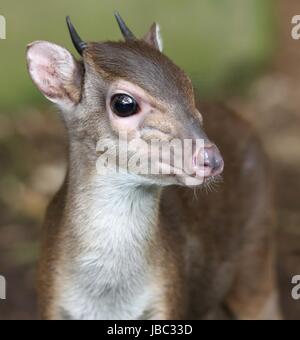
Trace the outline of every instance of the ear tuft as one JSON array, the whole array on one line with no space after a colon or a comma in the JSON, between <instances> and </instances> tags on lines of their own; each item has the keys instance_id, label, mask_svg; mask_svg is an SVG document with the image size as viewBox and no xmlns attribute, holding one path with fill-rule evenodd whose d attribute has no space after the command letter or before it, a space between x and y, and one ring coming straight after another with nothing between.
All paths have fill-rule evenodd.
<instances>
[{"instance_id":1,"label":"ear tuft","mask_svg":"<svg viewBox=\"0 0 300 340\"><path fill-rule=\"evenodd\" d=\"M78 104L81 98L82 68L81 66L67 50L57 45L48 42L38 41L29 45L27 51L27 60L29 72L33 81L46 98L55 103L61 106L66 107Z\"/></svg>"},{"instance_id":2,"label":"ear tuft","mask_svg":"<svg viewBox=\"0 0 300 340\"><path fill-rule=\"evenodd\" d=\"M163 42L161 34L160 25L154 22L149 31L145 36L143 39L146 42L157 49L161 52L163 51Z\"/></svg>"}]
</instances>

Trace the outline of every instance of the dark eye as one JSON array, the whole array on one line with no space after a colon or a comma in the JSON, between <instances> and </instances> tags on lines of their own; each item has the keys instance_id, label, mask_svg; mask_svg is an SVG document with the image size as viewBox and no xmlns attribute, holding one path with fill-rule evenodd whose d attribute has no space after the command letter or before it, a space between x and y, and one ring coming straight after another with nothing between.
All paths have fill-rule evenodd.
<instances>
[{"instance_id":1,"label":"dark eye","mask_svg":"<svg viewBox=\"0 0 300 340\"><path fill-rule=\"evenodd\" d=\"M118 116L122 118L130 117L131 116L137 114L140 110L139 106L135 99L128 95L124 94L117 94L112 97L111 102L111 108L114 113Z\"/></svg>"}]
</instances>

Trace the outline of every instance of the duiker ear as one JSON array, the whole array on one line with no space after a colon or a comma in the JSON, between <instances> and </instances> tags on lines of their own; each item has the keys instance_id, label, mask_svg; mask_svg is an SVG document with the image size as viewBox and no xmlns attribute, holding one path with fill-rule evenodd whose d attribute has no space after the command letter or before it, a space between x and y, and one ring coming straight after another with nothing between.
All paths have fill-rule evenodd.
<instances>
[{"instance_id":1,"label":"duiker ear","mask_svg":"<svg viewBox=\"0 0 300 340\"><path fill-rule=\"evenodd\" d=\"M163 42L160 30L160 28L159 24L155 23L154 22L149 31L145 36L143 39L146 42L157 49L161 52L163 51Z\"/></svg>"},{"instance_id":2,"label":"duiker ear","mask_svg":"<svg viewBox=\"0 0 300 340\"><path fill-rule=\"evenodd\" d=\"M41 92L51 101L65 108L70 107L79 103L81 99L82 75L83 74L82 67L67 50L57 45L47 42L38 41L28 45L27 56L28 69L33 81Z\"/></svg>"}]
</instances>

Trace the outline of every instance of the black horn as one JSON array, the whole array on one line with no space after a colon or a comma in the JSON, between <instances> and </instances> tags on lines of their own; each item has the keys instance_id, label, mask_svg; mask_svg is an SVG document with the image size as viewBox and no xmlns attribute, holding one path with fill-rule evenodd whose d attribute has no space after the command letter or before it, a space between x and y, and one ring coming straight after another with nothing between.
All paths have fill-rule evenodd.
<instances>
[{"instance_id":1,"label":"black horn","mask_svg":"<svg viewBox=\"0 0 300 340\"><path fill-rule=\"evenodd\" d=\"M80 37L73 25L69 16L66 19L68 27L72 41L76 49L80 55L82 55L84 50L86 49L87 45Z\"/></svg>"},{"instance_id":2,"label":"black horn","mask_svg":"<svg viewBox=\"0 0 300 340\"><path fill-rule=\"evenodd\" d=\"M118 12L115 12L115 17L117 21L121 31L126 41L127 40L132 40L136 39L135 36L130 30L127 26L122 18Z\"/></svg>"}]
</instances>

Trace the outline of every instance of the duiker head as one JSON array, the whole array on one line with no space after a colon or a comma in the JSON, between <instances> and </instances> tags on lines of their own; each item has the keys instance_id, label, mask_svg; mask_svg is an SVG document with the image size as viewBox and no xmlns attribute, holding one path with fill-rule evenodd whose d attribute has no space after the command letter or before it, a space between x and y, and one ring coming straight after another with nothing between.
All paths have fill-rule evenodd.
<instances>
[{"instance_id":1,"label":"duiker head","mask_svg":"<svg viewBox=\"0 0 300 340\"><path fill-rule=\"evenodd\" d=\"M60 108L70 136L70 142L85 147L85 152L91 152L91 159L97 158L96 148L99 141L108 140L111 146L118 148L125 134L128 142L138 139L148 146L152 145L172 143L174 140L182 142L183 154L177 157L182 158L182 166L175 165L174 147L180 148L179 144L174 142L168 162L160 154L159 161L161 168L159 173L137 174L144 181L163 185L176 184L187 184L186 178L194 178L199 185L199 180L212 178L222 173L224 165L222 158L216 146L209 141L202 128L202 116L196 107L193 86L188 76L167 57L162 53L163 45L158 24L153 24L148 33L141 39L137 39L117 13L116 17L125 40L124 42L84 43L76 31L68 17L67 21L72 40L82 59L78 61L64 48L48 42L38 41L29 45L27 53L28 69L34 82L42 93L51 101L57 104ZM167 165L172 169L167 175L162 168ZM151 164L150 154L143 149L143 157L145 153ZM204 145L200 147L196 141L203 141ZM191 150L186 151L188 144ZM191 141L185 145L183 141Z\"/></svg>"}]
</instances>

